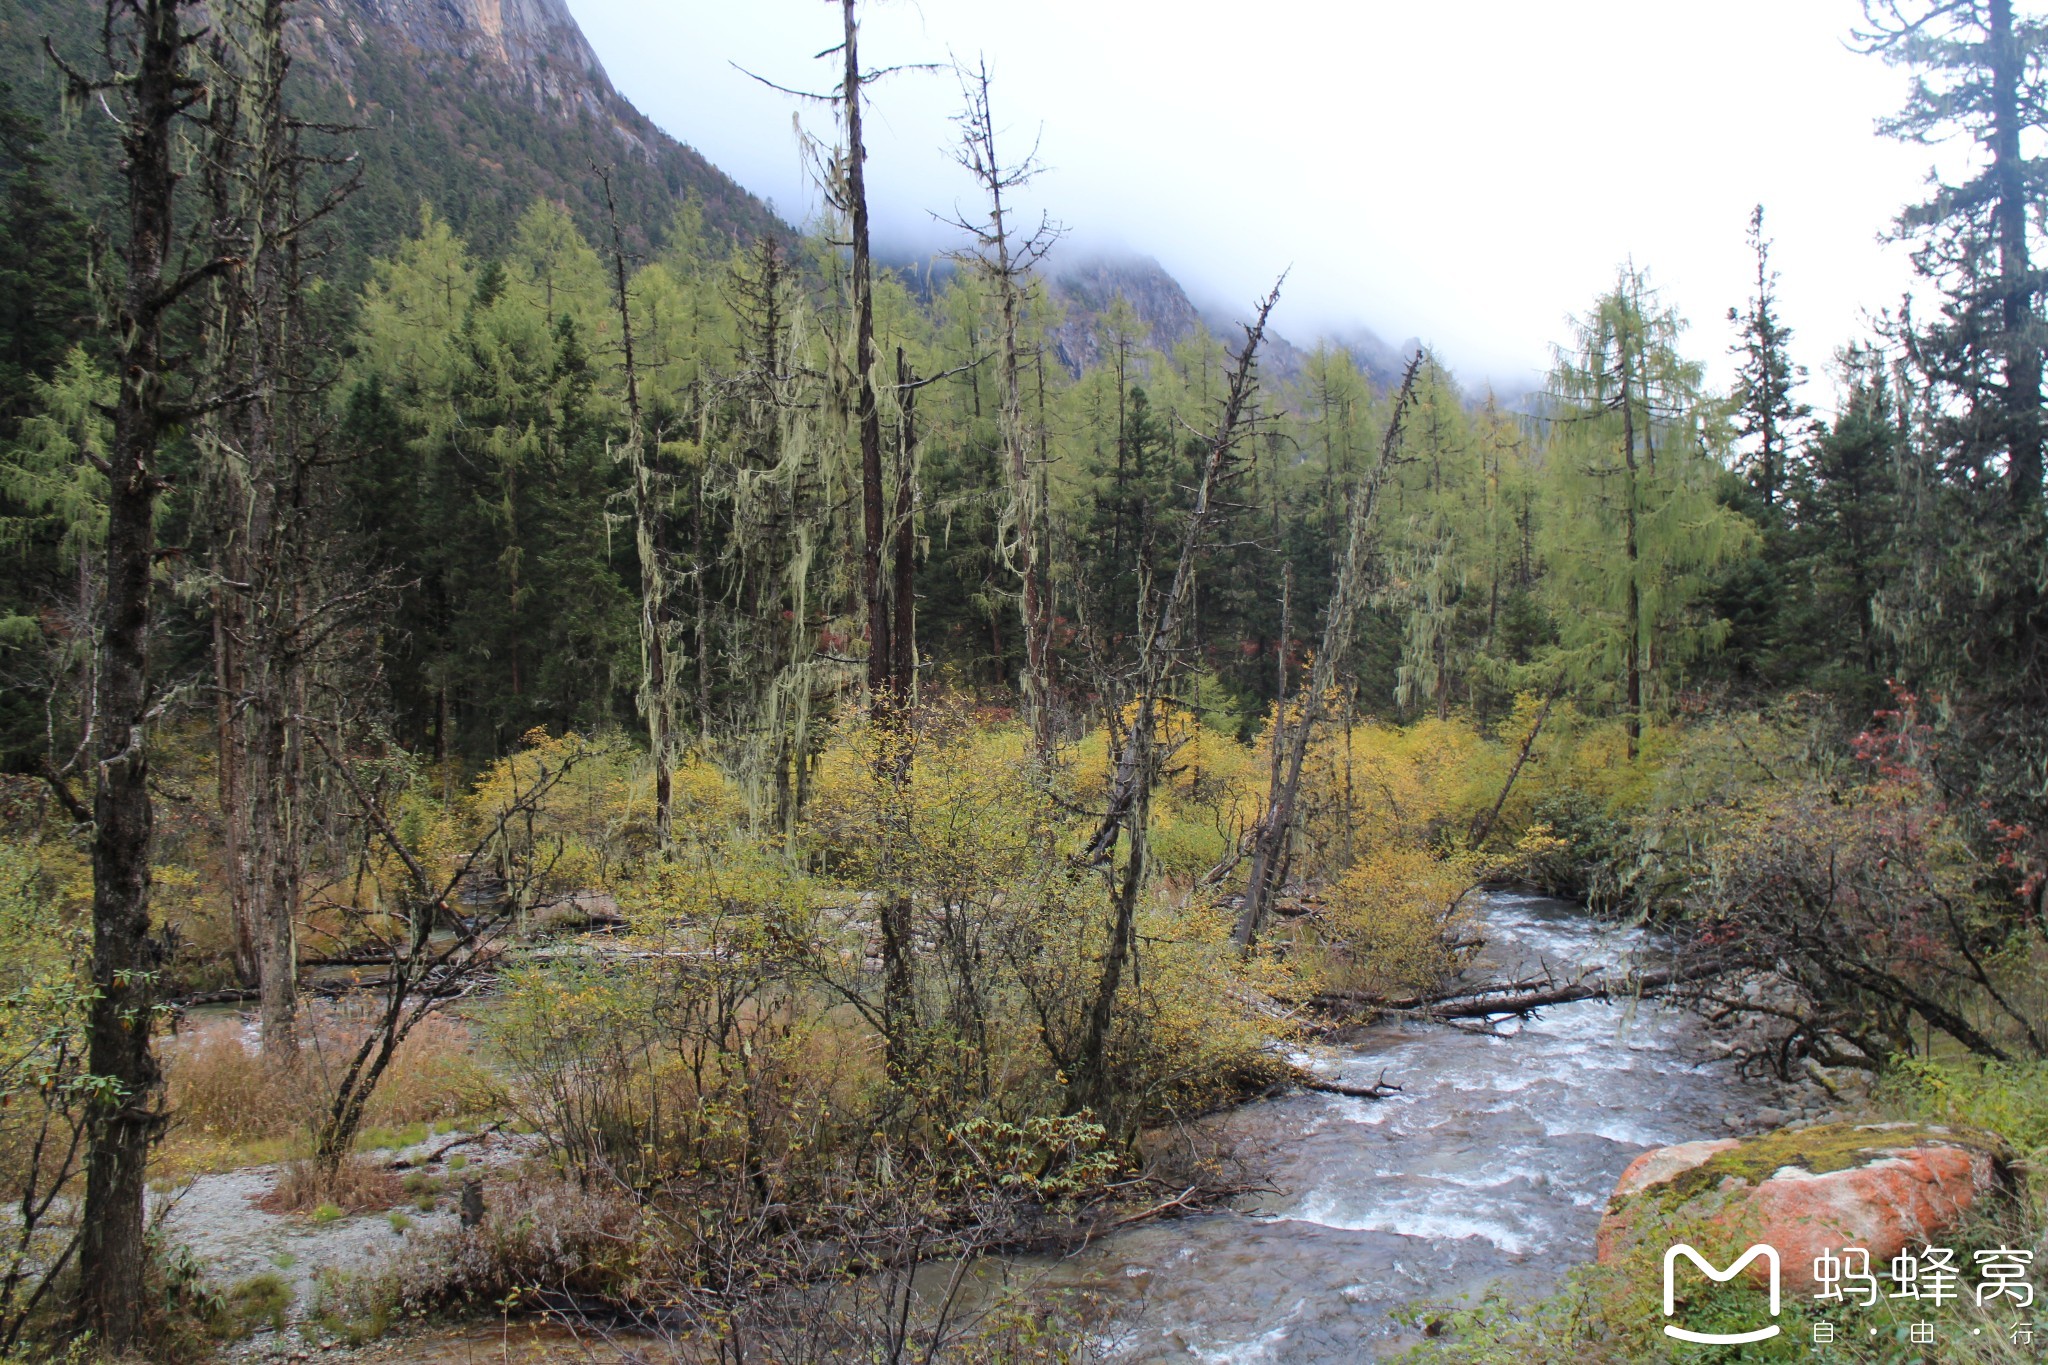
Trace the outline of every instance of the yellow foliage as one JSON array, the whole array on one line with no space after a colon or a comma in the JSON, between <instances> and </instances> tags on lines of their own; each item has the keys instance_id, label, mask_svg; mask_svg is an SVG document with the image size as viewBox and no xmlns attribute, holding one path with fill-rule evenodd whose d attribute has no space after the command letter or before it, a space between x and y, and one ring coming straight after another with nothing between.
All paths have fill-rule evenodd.
<instances>
[{"instance_id":1,"label":"yellow foliage","mask_svg":"<svg viewBox=\"0 0 2048 1365\"><path fill-rule=\"evenodd\" d=\"M1015 724L996 724L967 708L935 710L923 725L910 734L857 721L846 722L833 735L820 758L804 820L803 839L832 877L865 889L887 884L951 900L984 900L989 892L1028 875L1027 866L1057 833L1050 793L1032 777L1028 734Z\"/></svg>"},{"instance_id":2,"label":"yellow foliage","mask_svg":"<svg viewBox=\"0 0 2048 1365\"><path fill-rule=\"evenodd\" d=\"M1452 946L1463 923L1462 899L1471 885L1476 862L1468 855L1441 857L1415 846L1384 844L1353 864L1329 889L1321 926L1324 937L1323 969L1334 986L1392 997L1414 994L1438 983L1457 967Z\"/></svg>"}]
</instances>

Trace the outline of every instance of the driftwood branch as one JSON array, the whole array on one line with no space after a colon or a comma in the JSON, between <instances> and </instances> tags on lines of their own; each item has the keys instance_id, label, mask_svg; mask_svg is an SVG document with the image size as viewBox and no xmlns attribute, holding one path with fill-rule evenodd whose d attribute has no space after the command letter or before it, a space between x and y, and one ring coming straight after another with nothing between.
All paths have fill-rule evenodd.
<instances>
[{"instance_id":1,"label":"driftwood branch","mask_svg":"<svg viewBox=\"0 0 2048 1365\"><path fill-rule=\"evenodd\" d=\"M1404 1087L1386 1081L1384 1069L1373 1084L1362 1086L1327 1080L1305 1073L1298 1074L1293 1083L1300 1089L1352 1098L1369 1099L1381 1099L1393 1094L1402 1093Z\"/></svg>"}]
</instances>

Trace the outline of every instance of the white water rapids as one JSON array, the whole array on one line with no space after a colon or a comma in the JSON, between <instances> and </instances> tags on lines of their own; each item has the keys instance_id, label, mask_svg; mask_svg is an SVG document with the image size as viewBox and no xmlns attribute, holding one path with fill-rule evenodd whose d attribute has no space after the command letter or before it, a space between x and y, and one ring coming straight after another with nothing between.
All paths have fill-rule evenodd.
<instances>
[{"instance_id":1,"label":"white water rapids","mask_svg":"<svg viewBox=\"0 0 2048 1365\"><path fill-rule=\"evenodd\" d=\"M1115 1353L1127 1361L1352 1362L1397 1353L1417 1338L1390 1315L1408 1304L1452 1300L1497 1281L1516 1293L1540 1293L1590 1256L1603 1204L1623 1166L1648 1147L1749 1129L1748 1114L1769 1095L1718 1060L1696 1015L1655 1005L1586 1001L1499 1023L1496 1036L1417 1022L1374 1027L1346 1047L1321 1049L1301 1060L1331 1078L1365 1086L1382 1076L1403 1090L1378 1101L1302 1092L1243 1107L1218 1121L1223 1138L1279 1189L1244 1210L1134 1227L1059 1262L1036 1262L1052 1284L1091 1286L1125 1307ZM1563 978L1643 950L1642 933L1603 925L1569 903L1509 892L1487 894L1476 916L1487 943L1470 974L1514 978L1547 966Z\"/></svg>"}]
</instances>

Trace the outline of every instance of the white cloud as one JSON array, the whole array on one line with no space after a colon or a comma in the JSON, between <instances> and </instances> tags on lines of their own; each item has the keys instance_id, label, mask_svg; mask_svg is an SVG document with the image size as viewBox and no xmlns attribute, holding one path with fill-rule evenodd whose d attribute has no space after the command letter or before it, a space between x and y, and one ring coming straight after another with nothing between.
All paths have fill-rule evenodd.
<instances>
[{"instance_id":1,"label":"white cloud","mask_svg":"<svg viewBox=\"0 0 2048 1365\"><path fill-rule=\"evenodd\" d=\"M1898 103L1905 77L1844 43L1860 9L1850 0L1721 0L1707 7L1664 0L1478 0L1136 4L1105 0L1040 0L1028 6L975 0L886 1L864 7L863 57L870 66L988 54L1000 117L1020 149L1042 130L1041 202L1075 232L1069 250L1118 245L1155 255L1201 298L1247 303L1285 266L1293 269L1279 323L1297 341L1364 322L1387 337L1423 336L1468 377L1531 383L1579 311L1632 255L1693 322L1692 350L1726 374L1727 310L1750 292L1743 228L1752 204L1763 203L1801 360L1820 373L1837 346L1864 333L1863 312L1894 303L1909 279L1902 251L1876 240L1902 203L1918 194L1929 152L1877 139L1872 123ZM733 69L733 62L785 84L824 88L833 69L809 55L836 43L838 6L804 0L570 0L619 88L659 123L795 219L814 207L789 122L798 105ZM957 91L949 76L903 73L876 90L868 150L878 235L900 245L941 242L930 216L972 193L946 154ZM829 112L813 107L802 116L829 131Z\"/></svg>"}]
</instances>

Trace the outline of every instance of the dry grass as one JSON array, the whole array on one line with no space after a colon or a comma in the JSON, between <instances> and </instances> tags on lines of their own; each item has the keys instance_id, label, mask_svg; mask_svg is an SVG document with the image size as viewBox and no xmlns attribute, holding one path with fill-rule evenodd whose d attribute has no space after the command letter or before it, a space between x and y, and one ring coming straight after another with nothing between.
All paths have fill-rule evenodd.
<instances>
[{"instance_id":1,"label":"dry grass","mask_svg":"<svg viewBox=\"0 0 2048 1365\"><path fill-rule=\"evenodd\" d=\"M221 1020L192 1027L164 1045L164 1056L173 1127L157 1159L158 1175L180 1180L201 1173L303 1156L339 1079L370 1023L360 1010L319 1005L308 1013L307 1038L298 1067L282 1066L260 1054L239 1021ZM422 1023L395 1056L365 1114L365 1128L395 1127L501 1113L506 1102L498 1078L474 1055L468 1029L458 1020L436 1016Z\"/></svg>"},{"instance_id":2,"label":"dry grass","mask_svg":"<svg viewBox=\"0 0 2048 1365\"><path fill-rule=\"evenodd\" d=\"M332 1175L323 1171L315 1161L300 1159L286 1164L271 1192L256 1204L258 1208L270 1213L311 1213L327 1204L350 1214L387 1210L408 1201L400 1176L387 1167L355 1157L343 1163Z\"/></svg>"},{"instance_id":3,"label":"dry grass","mask_svg":"<svg viewBox=\"0 0 2048 1365\"><path fill-rule=\"evenodd\" d=\"M421 1023L400 1050L373 1097L366 1114L367 1125L391 1126L442 1121L503 1111L506 1101L503 1083L478 1057L469 1030L459 1019L434 1015ZM352 1029L344 1035L351 1047L359 1033Z\"/></svg>"},{"instance_id":4,"label":"dry grass","mask_svg":"<svg viewBox=\"0 0 2048 1365\"><path fill-rule=\"evenodd\" d=\"M213 1142L235 1144L289 1137L310 1127L319 1110L318 1098L305 1076L271 1062L247 1044L240 1024L221 1020L191 1029L163 1049L169 1102L178 1130Z\"/></svg>"},{"instance_id":5,"label":"dry grass","mask_svg":"<svg viewBox=\"0 0 2048 1365\"><path fill-rule=\"evenodd\" d=\"M487 1187L485 1219L476 1228L447 1228L407 1239L405 1254L358 1274L332 1277L323 1287L321 1310L333 1323L369 1326L364 1335L377 1335L395 1314L413 1315L506 1303L522 1293L539 1290L626 1301L634 1271L634 1253L642 1244L641 1213L618 1191L602 1187L586 1189L558 1177L533 1174Z\"/></svg>"}]
</instances>

